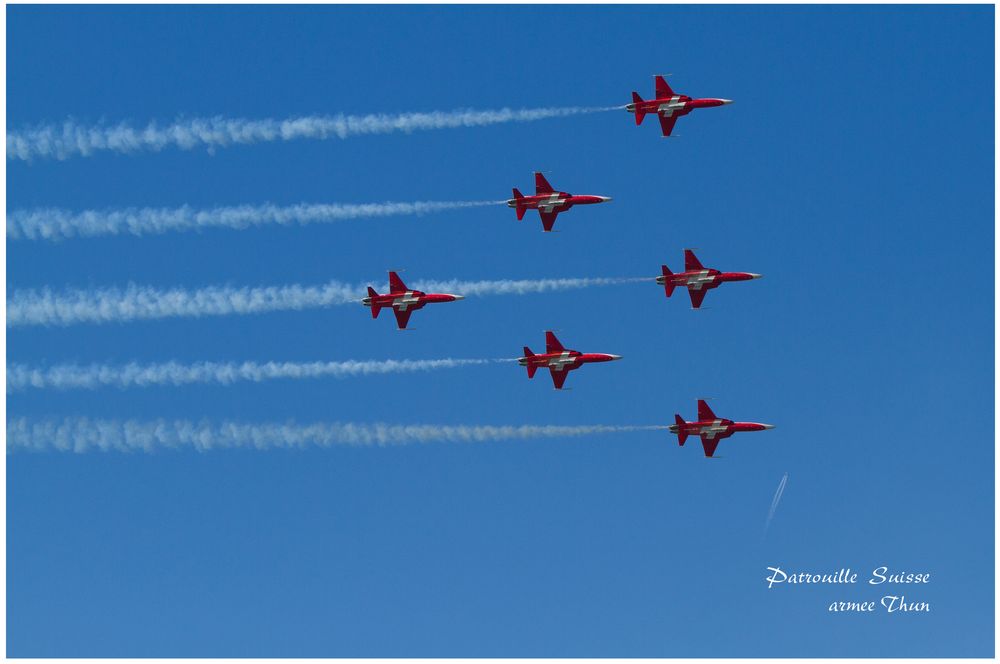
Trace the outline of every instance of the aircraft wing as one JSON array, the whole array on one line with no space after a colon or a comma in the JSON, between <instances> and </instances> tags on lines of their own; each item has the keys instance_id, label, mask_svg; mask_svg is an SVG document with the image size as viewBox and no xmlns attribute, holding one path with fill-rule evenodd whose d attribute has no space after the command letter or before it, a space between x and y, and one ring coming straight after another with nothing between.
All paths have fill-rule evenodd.
<instances>
[{"instance_id":1,"label":"aircraft wing","mask_svg":"<svg viewBox=\"0 0 1000 664\"><path fill-rule=\"evenodd\" d=\"M557 371L556 369L550 367L550 372L553 382L555 389L562 389L568 374L568 371L566 370Z\"/></svg>"},{"instance_id":2,"label":"aircraft wing","mask_svg":"<svg viewBox=\"0 0 1000 664\"><path fill-rule=\"evenodd\" d=\"M546 353L562 353L565 349L552 331L546 331Z\"/></svg>"},{"instance_id":3,"label":"aircraft wing","mask_svg":"<svg viewBox=\"0 0 1000 664\"><path fill-rule=\"evenodd\" d=\"M668 117L663 115L658 115L661 126L663 136L670 136L675 124L677 120L677 116L672 116Z\"/></svg>"},{"instance_id":4,"label":"aircraft wing","mask_svg":"<svg viewBox=\"0 0 1000 664\"><path fill-rule=\"evenodd\" d=\"M552 187L542 173L536 171L535 175L536 191L536 195L546 194L550 194L554 192Z\"/></svg>"},{"instance_id":5,"label":"aircraft wing","mask_svg":"<svg viewBox=\"0 0 1000 664\"><path fill-rule=\"evenodd\" d=\"M675 96L674 92L662 76L656 74L655 79L655 99L663 99Z\"/></svg>"},{"instance_id":6,"label":"aircraft wing","mask_svg":"<svg viewBox=\"0 0 1000 664\"><path fill-rule=\"evenodd\" d=\"M406 292L407 288L405 284L401 279L396 272L390 270L389 274L390 292L391 294Z\"/></svg>"},{"instance_id":7,"label":"aircraft wing","mask_svg":"<svg viewBox=\"0 0 1000 664\"><path fill-rule=\"evenodd\" d=\"M692 305L692 308L699 309L709 289L702 288L697 290L689 287L688 290Z\"/></svg>"},{"instance_id":8,"label":"aircraft wing","mask_svg":"<svg viewBox=\"0 0 1000 664\"><path fill-rule=\"evenodd\" d=\"M715 451L720 441L719 437L710 439L703 435L702 434L701 438L706 458L707 457L713 457Z\"/></svg>"},{"instance_id":9,"label":"aircraft wing","mask_svg":"<svg viewBox=\"0 0 1000 664\"><path fill-rule=\"evenodd\" d=\"M413 311L412 309L401 310L394 307L394 312L397 322L399 329L406 329L408 321Z\"/></svg>"},{"instance_id":10,"label":"aircraft wing","mask_svg":"<svg viewBox=\"0 0 1000 664\"><path fill-rule=\"evenodd\" d=\"M698 400L698 405L697 409L698 413L698 420L704 422L718 419L712 410L704 400Z\"/></svg>"},{"instance_id":11,"label":"aircraft wing","mask_svg":"<svg viewBox=\"0 0 1000 664\"><path fill-rule=\"evenodd\" d=\"M557 212L547 212L540 210L539 211L544 231L548 232L552 230L558 214Z\"/></svg>"},{"instance_id":12,"label":"aircraft wing","mask_svg":"<svg viewBox=\"0 0 1000 664\"><path fill-rule=\"evenodd\" d=\"M685 271L692 271L703 270L705 269L691 249L685 249L684 253L685 261Z\"/></svg>"}]
</instances>

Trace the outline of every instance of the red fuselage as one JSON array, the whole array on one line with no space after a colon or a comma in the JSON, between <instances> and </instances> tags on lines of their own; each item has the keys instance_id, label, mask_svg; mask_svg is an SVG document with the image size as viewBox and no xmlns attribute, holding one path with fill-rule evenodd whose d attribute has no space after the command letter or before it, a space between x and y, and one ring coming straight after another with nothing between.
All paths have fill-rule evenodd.
<instances>
[{"instance_id":1,"label":"red fuselage","mask_svg":"<svg viewBox=\"0 0 1000 664\"><path fill-rule=\"evenodd\" d=\"M740 272L723 272L713 269L702 269L664 275L656 277L656 282L661 285L675 287L693 287L709 290L717 287L726 282L749 280L760 278L759 274Z\"/></svg>"},{"instance_id":2,"label":"red fuselage","mask_svg":"<svg viewBox=\"0 0 1000 664\"><path fill-rule=\"evenodd\" d=\"M736 422L722 418L718 419L689 422L669 425L669 430L673 433L682 433L686 436L700 436L705 435L711 438L720 439L726 438L738 432L760 431L774 428L774 425L750 422Z\"/></svg>"},{"instance_id":3,"label":"red fuselage","mask_svg":"<svg viewBox=\"0 0 1000 664\"><path fill-rule=\"evenodd\" d=\"M572 350L567 350L561 352L540 354L518 358L518 362L521 366L537 368L544 367L559 371L569 371L577 369L586 363L603 362L619 360L622 356L600 353L583 353Z\"/></svg>"},{"instance_id":4,"label":"red fuselage","mask_svg":"<svg viewBox=\"0 0 1000 664\"><path fill-rule=\"evenodd\" d=\"M584 205L601 203L611 201L610 197L591 195L574 195L567 192L553 192L548 194L530 195L507 200L508 207L542 210L542 211L560 213L568 210L575 205Z\"/></svg>"},{"instance_id":5,"label":"red fuselage","mask_svg":"<svg viewBox=\"0 0 1000 664\"><path fill-rule=\"evenodd\" d=\"M692 110L719 106L731 103L731 100L716 98L700 98L694 99L685 95L672 95L674 96L657 99L639 101L627 104L626 108L627 112L645 114L668 114L677 117L689 114Z\"/></svg>"},{"instance_id":6,"label":"red fuselage","mask_svg":"<svg viewBox=\"0 0 1000 664\"><path fill-rule=\"evenodd\" d=\"M362 305L370 307L392 307L404 310L415 310L423 308L427 304L449 302L464 299L463 296L448 294L426 293L414 290L401 293L391 294L387 293L366 297L362 300Z\"/></svg>"}]
</instances>

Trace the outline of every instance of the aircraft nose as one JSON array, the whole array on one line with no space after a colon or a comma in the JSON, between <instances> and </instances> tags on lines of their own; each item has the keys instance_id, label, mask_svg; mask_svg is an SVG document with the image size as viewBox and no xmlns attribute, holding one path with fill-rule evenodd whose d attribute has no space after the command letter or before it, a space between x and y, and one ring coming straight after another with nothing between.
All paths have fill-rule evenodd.
<instances>
[{"instance_id":1,"label":"aircraft nose","mask_svg":"<svg viewBox=\"0 0 1000 664\"><path fill-rule=\"evenodd\" d=\"M461 300L465 299L465 296L457 295L452 295L451 297L455 300Z\"/></svg>"},{"instance_id":2,"label":"aircraft nose","mask_svg":"<svg viewBox=\"0 0 1000 664\"><path fill-rule=\"evenodd\" d=\"M720 100L723 105L725 105L733 103L733 100L723 99Z\"/></svg>"},{"instance_id":3,"label":"aircraft nose","mask_svg":"<svg viewBox=\"0 0 1000 664\"><path fill-rule=\"evenodd\" d=\"M598 196L598 197L601 201L602 202L609 202L613 200L612 197L602 196Z\"/></svg>"},{"instance_id":4,"label":"aircraft nose","mask_svg":"<svg viewBox=\"0 0 1000 664\"><path fill-rule=\"evenodd\" d=\"M752 280L753 279L757 279L762 278L763 275L754 273L749 273Z\"/></svg>"},{"instance_id":5,"label":"aircraft nose","mask_svg":"<svg viewBox=\"0 0 1000 664\"><path fill-rule=\"evenodd\" d=\"M618 355L609 354L608 357L613 361L622 359L622 356Z\"/></svg>"},{"instance_id":6,"label":"aircraft nose","mask_svg":"<svg viewBox=\"0 0 1000 664\"><path fill-rule=\"evenodd\" d=\"M775 425L769 424L761 424L764 430L773 429L775 428Z\"/></svg>"}]
</instances>

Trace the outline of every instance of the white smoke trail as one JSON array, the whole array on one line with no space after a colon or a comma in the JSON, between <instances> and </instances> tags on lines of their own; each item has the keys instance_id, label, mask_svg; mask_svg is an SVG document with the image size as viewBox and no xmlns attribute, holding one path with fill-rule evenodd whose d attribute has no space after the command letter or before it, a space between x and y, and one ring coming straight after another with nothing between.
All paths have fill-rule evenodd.
<instances>
[{"instance_id":1,"label":"white smoke trail","mask_svg":"<svg viewBox=\"0 0 1000 664\"><path fill-rule=\"evenodd\" d=\"M780 501L787 482L788 474L787 471L780 481L769 510L765 526L765 535L775 514L778 505Z\"/></svg>"},{"instance_id":2,"label":"white smoke trail","mask_svg":"<svg viewBox=\"0 0 1000 664\"><path fill-rule=\"evenodd\" d=\"M177 386L196 383L211 383L227 385L242 381L259 382L276 379L302 379L326 377L342 378L356 376L425 371L513 361L504 359L459 359L448 358L429 360L390 360L311 362L256 362L226 363L204 362L192 364L173 362L143 365L132 363L121 365L58 365L47 368L35 368L21 364L9 364L7 368L7 393L27 389L94 389L102 387L132 388L162 385Z\"/></svg>"},{"instance_id":3,"label":"white smoke trail","mask_svg":"<svg viewBox=\"0 0 1000 664\"><path fill-rule=\"evenodd\" d=\"M475 127L514 122L526 122L613 110L622 108L618 107L568 107L556 108L440 111L420 113L318 116L306 116L282 120L268 119L257 120L218 117L181 120L162 127L153 122L140 129L124 123L113 126L86 126L69 119L61 125L50 124L7 133L7 159L57 158L61 160L76 156L87 156L103 151L130 153L145 151L158 152L170 146L186 150L202 147L210 150L240 144L307 139L344 139L354 136L464 127Z\"/></svg>"},{"instance_id":4,"label":"white smoke trail","mask_svg":"<svg viewBox=\"0 0 1000 664\"><path fill-rule=\"evenodd\" d=\"M74 289L58 293L46 288L14 291L7 300L7 327L35 325L71 325L85 323L102 323L182 317L199 317L310 309L358 302L366 292L366 286L352 286L335 280L319 286L290 285L266 287L236 287L214 286L193 290L179 288L164 290L130 284L126 287L89 290ZM519 295L643 281L648 278L566 278L560 279L475 281L427 281L410 284L414 288L427 291L443 290L461 295L478 296L501 294Z\"/></svg>"},{"instance_id":5,"label":"white smoke trail","mask_svg":"<svg viewBox=\"0 0 1000 664\"><path fill-rule=\"evenodd\" d=\"M243 229L271 224L283 225L325 223L364 218L410 215L423 215L443 211L495 205L504 201L471 201L443 202L428 201L422 202L347 204L301 204L283 207L267 204L194 209L187 206L176 208L136 208L96 210L77 212L57 208L11 211L7 216L7 239L56 240L77 237L130 234L135 236L196 229L217 228Z\"/></svg>"},{"instance_id":6,"label":"white smoke trail","mask_svg":"<svg viewBox=\"0 0 1000 664\"><path fill-rule=\"evenodd\" d=\"M27 418L10 418L7 424L7 451L70 451L81 453L93 450L126 452L140 450L151 452L159 448L193 448L201 451L240 448L264 449L344 446L390 446L437 442L456 442L465 443L571 437L662 429L662 426L612 426L602 425L570 426L408 425L344 423L339 422L304 424L218 422L158 419L149 421L78 418L33 421Z\"/></svg>"}]
</instances>

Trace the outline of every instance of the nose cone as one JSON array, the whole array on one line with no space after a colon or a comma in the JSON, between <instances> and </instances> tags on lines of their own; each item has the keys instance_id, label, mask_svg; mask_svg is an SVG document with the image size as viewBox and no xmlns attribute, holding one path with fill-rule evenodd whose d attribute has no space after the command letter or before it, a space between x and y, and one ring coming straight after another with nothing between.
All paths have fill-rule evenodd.
<instances>
[{"instance_id":1,"label":"nose cone","mask_svg":"<svg viewBox=\"0 0 1000 664\"><path fill-rule=\"evenodd\" d=\"M722 99L718 100L724 105L732 104L733 102L733 100Z\"/></svg>"},{"instance_id":2,"label":"nose cone","mask_svg":"<svg viewBox=\"0 0 1000 664\"><path fill-rule=\"evenodd\" d=\"M602 196L597 196L598 199L600 199L600 202L608 202L612 201L612 197Z\"/></svg>"},{"instance_id":3,"label":"nose cone","mask_svg":"<svg viewBox=\"0 0 1000 664\"><path fill-rule=\"evenodd\" d=\"M763 275L754 273L749 273L751 279L757 279L762 278Z\"/></svg>"},{"instance_id":4,"label":"nose cone","mask_svg":"<svg viewBox=\"0 0 1000 664\"><path fill-rule=\"evenodd\" d=\"M776 428L775 427L775 425L769 424L761 424L762 429L767 430Z\"/></svg>"},{"instance_id":5,"label":"nose cone","mask_svg":"<svg viewBox=\"0 0 1000 664\"><path fill-rule=\"evenodd\" d=\"M608 354L608 357L610 361L614 361L622 359L622 356L618 355Z\"/></svg>"},{"instance_id":6,"label":"nose cone","mask_svg":"<svg viewBox=\"0 0 1000 664\"><path fill-rule=\"evenodd\" d=\"M465 299L465 296L457 295L450 295L454 302L455 301L461 300Z\"/></svg>"}]
</instances>

